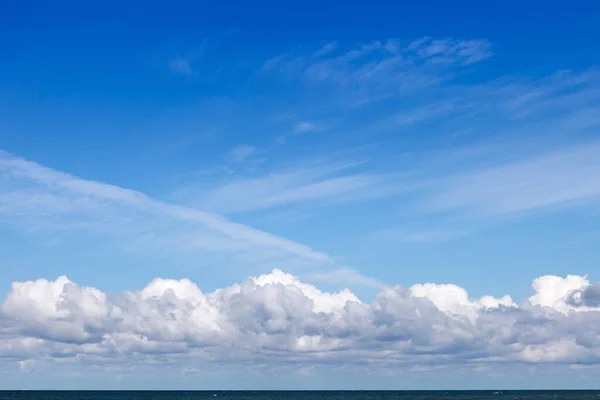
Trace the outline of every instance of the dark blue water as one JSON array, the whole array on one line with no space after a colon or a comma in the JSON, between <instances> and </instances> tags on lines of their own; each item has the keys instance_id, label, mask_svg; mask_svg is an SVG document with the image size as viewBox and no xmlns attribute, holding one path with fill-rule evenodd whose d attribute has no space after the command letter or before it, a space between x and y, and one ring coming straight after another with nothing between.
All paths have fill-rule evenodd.
<instances>
[{"instance_id":1,"label":"dark blue water","mask_svg":"<svg viewBox=\"0 0 600 400\"><path fill-rule=\"evenodd\" d=\"M0 391L0 400L31 400L35 399L56 400L81 400L85 399L114 400L397 400L478 400L483 399L506 400L541 400L546 399L569 400L600 400L600 391Z\"/></svg>"}]
</instances>

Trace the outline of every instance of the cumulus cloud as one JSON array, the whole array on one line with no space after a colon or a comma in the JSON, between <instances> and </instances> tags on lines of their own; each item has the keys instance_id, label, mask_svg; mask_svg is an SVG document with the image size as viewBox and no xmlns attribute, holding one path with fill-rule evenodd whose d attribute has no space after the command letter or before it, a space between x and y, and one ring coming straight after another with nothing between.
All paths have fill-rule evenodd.
<instances>
[{"instance_id":1,"label":"cumulus cloud","mask_svg":"<svg viewBox=\"0 0 600 400\"><path fill-rule=\"evenodd\" d=\"M268 274L249 278L244 282L206 293L188 279L176 280L157 278L140 290L111 295L94 288L80 286L63 276L53 281L44 280L15 282L1 307L0 322L0 359L26 366L41 359L75 363L92 358L101 363L126 363L133 359L159 363L183 359L280 365L313 363L330 364L353 362L390 366L469 363L475 365L499 363L600 363L600 308L597 302L598 285L580 276L543 276L532 283L534 294L519 305L508 296L471 299L464 288L450 284L420 283L411 287L385 286L372 302L366 304L348 289L333 293L323 291L279 270L275 270Z\"/></svg>"},{"instance_id":2,"label":"cumulus cloud","mask_svg":"<svg viewBox=\"0 0 600 400\"><path fill-rule=\"evenodd\" d=\"M570 292L567 297L566 302L569 306L578 307L600 308L600 283L595 283L590 285L585 285L574 290Z\"/></svg>"},{"instance_id":3,"label":"cumulus cloud","mask_svg":"<svg viewBox=\"0 0 600 400\"><path fill-rule=\"evenodd\" d=\"M532 287L535 291L534 295L530 297L530 302L535 305L550 307L564 313L569 311L573 307L569 304L572 303L576 292L579 292L590 287L588 278L574 275L569 275L565 278L550 275L540 277L534 280Z\"/></svg>"},{"instance_id":4,"label":"cumulus cloud","mask_svg":"<svg viewBox=\"0 0 600 400\"><path fill-rule=\"evenodd\" d=\"M478 300L473 301L469 300L467 291L461 287L451 284L442 284L442 285L430 283L413 285L410 289L411 296L420 297L429 299L438 309L445 313L466 316L472 321L476 321L478 313L483 309L491 309L498 308L502 306L508 307L512 307L516 306L511 297L507 295L500 298L495 298L492 296L485 296Z\"/></svg>"}]
</instances>

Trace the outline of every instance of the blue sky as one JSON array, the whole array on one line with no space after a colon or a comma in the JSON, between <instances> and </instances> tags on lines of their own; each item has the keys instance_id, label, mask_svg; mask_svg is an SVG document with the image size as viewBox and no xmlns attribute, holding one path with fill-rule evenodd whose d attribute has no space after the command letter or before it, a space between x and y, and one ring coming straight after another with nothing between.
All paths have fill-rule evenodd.
<instances>
[{"instance_id":1,"label":"blue sky","mask_svg":"<svg viewBox=\"0 0 600 400\"><path fill-rule=\"evenodd\" d=\"M327 367L290 351L288 358L270 358L257 349L271 348L265 342L238 360L257 368L260 378L238 378L249 373L232 362L243 350L209 355L227 367L205 381L187 380L207 369L192 362L199 347L160 332L112 326L115 309L130 292L148 307L148 283L157 278L191 280L209 297L174 281L159 281L156 285L174 290L176 298L213 306L220 331L250 332L220 288L251 281L262 308L287 304L288 321L299 308L286 290L299 291L313 303L313 312L339 313L324 292L347 304L346 288L374 313L390 287L412 288L409 297L426 298L438 312L467 320L482 338L480 314L491 306L480 298L493 295L495 308L512 307L534 320L535 312L551 313L560 325L587 306L580 333L588 338L599 305L591 300L599 277L600 237L600 54L594 50L599 38L600 11L594 2L503 4L425 2L409 4L327 2L226 4L171 1L167 4L62 2L10 2L0 7L0 94L0 286L6 295L1 314L0 365L11 381L0 381L0 387L18 387L35 375L42 387L92 387L109 379L111 387L151 387L152 365L166 363L176 371L165 379L164 387L273 387L274 373L281 387L324 388L344 386L350 376L358 387L418 388L419 379L399 379L391 371L435 377L442 387L470 385L471 368L478 370L480 387L510 387L515 371L535 371L537 378L514 386L588 386L594 383L600 340L589 343L576 360L550 359L531 354L557 354L556 348L524 349L501 356L486 347L487 357L468 355L457 341L434 366L423 349L398 355L398 366L383 355L364 369L347 367L365 354L328 358ZM107 314L100 324L97 310L60 311L73 299L68 285L94 298ZM334 328L340 320L357 327L356 314L325 323L319 340L344 340ZM100 338L90 332L63 336L68 329L57 318L105 332ZM152 344L152 351L124 350L126 333ZM540 338L536 345L563 345L573 337ZM151 360L145 368L131 368L141 354ZM122 350L98 356L109 341ZM333 366L331 379L320 380L318 371ZM65 370L56 376L51 363L65 363ZM286 289L276 295L262 293L279 285ZM86 366L86 379L76 376L79 364ZM448 365L465 368L453 376ZM468 301L455 288L468 291ZM57 279L64 274L74 285ZM43 304L56 304L52 313Z\"/></svg>"}]
</instances>

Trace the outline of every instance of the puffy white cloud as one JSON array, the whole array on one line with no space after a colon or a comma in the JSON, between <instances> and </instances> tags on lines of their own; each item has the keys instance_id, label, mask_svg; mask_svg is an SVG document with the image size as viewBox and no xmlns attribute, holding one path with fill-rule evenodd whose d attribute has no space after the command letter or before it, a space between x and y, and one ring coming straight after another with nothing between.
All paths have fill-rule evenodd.
<instances>
[{"instance_id":1,"label":"puffy white cloud","mask_svg":"<svg viewBox=\"0 0 600 400\"><path fill-rule=\"evenodd\" d=\"M550 307L564 313L574 308L567 303L568 297L571 292L583 289L590 285L588 279L584 277L573 275L569 275L565 278L549 275L540 277L534 280L532 287L535 293L529 300L532 304L546 307Z\"/></svg>"},{"instance_id":2,"label":"puffy white cloud","mask_svg":"<svg viewBox=\"0 0 600 400\"><path fill-rule=\"evenodd\" d=\"M195 362L201 360L253 364L360 363L403 366L467 363L480 365L495 363L600 363L600 309L597 303L598 286L579 276L544 276L533 281L534 294L518 305L508 296L471 299L465 289L451 284L418 284L411 287L385 286L370 304L363 302L348 289L329 294L278 269L269 274L248 278L244 282L206 293L188 279L176 280L157 278L140 290L111 295L94 288L80 286L63 276L54 281L40 280L14 283L0 309L0 358L26 366L39 359L61 362L129 363L133 360L155 363Z\"/></svg>"},{"instance_id":3,"label":"puffy white cloud","mask_svg":"<svg viewBox=\"0 0 600 400\"><path fill-rule=\"evenodd\" d=\"M466 290L458 286L451 284L442 284L442 285L430 283L413 285L410 289L411 295L418 297L423 297L432 301L437 308L445 313L452 315L467 316L472 322L476 319L479 311L488 308L497 308L501 306L508 307L516 306L511 297L507 295L500 298L495 298L492 296L485 296L476 301L471 301Z\"/></svg>"},{"instance_id":4,"label":"puffy white cloud","mask_svg":"<svg viewBox=\"0 0 600 400\"><path fill-rule=\"evenodd\" d=\"M321 312L330 313L336 311L341 311L348 301L352 301L357 303L361 303L358 297L349 290L345 289L337 293L333 294L321 291L314 286L300 282L297 278L289 274L286 274L279 270L274 270L271 274L263 275L256 278L251 278L254 283L259 286L265 286L271 284L279 284L299 288L303 295L313 301L312 310L317 313Z\"/></svg>"}]
</instances>

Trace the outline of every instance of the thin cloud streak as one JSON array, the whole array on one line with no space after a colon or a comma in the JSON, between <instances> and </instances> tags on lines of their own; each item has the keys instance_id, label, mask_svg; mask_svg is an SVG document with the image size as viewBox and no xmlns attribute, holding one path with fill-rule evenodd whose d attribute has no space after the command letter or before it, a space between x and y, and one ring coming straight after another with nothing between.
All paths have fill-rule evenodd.
<instances>
[{"instance_id":1,"label":"thin cloud streak","mask_svg":"<svg viewBox=\"0 0 600 400\"><path fill-rule=\"evenodd\" d=\"M126 207L157 217L166 217L174 221L195 224L206 229L219 238L231 242L236 247L242 244L246 247L268 248L317 263L332 263L331 257L303 245L245 225L233 222L221 216L193 208L170 204L152 198L140 192L103 183L81 179L65 173L56 171L17 157L5 152L0 152L0 169L7 178L3 182L0 209L9 212L16 208L23 210L25 205L12 203L16 201L32 201L36 213L46 212L50 214L87 213L90 218L89 211L110 211L115 207ZM22 188L15 190L13 182L24 182L28 186L35 184L35 196L28 198Z\"/></svg>"},{"instance_id":2,"label":"thin cloud streak","mask_svg":"<svg viewBox=\"0 0 600 400\"><path fill-rule=\"evenodd\" d=\"M242 178L197 195L196 204L200 204L203 208L227 214L242 213L286 207L308 203L319 206L324 206L343 203L362 202L377 198L386 197L404 190L404 186L400 185L401 176L393 173L365 173L354 171L360 163L349 161L338 161L315 166L304 164L291 169L284 169L276 172L272 171L253 178ZM243 203L238 200L242 195L244 199Z\"/></svg>"},{"instance_id":3,"label":"thin cloud streak","mask_svg":"<svg viewBox=\"0 0 600 400\"><path fill-rule=\"evenodd\" d=\"M353 108L433 87L454 77L463 67L480 62L492 56L491 43L486 40L433 39L426 37L410 42L403 42L397 39L378 40L356 45L349 48L342 48L337 42L335 46L328 44L316 50L308 51L301 49L292 50L266 60L258 72L262 76L276 76L294 82L302 78L308 83L322 87L335 88L327 103L335 108Z\"/></svg>"},{"instance_id":4,"label":"thin cloud streak","mask_svg":"<svg viewBox=\"0 0 600 400\"><path fill-rule=\"evenodd\" d=\"M588 204L600 200L600 142L592 142L557 151L483 169L466 172L441 181L437 192L425 198L423 208L430 211L451 211L487 215L509 214L531 211L540 211L554 208Z\"/></svg>"}]
</instances>

